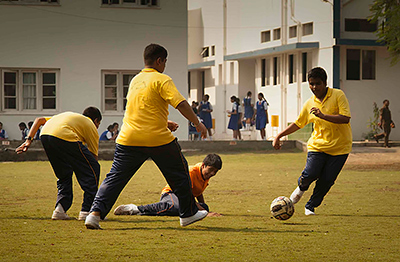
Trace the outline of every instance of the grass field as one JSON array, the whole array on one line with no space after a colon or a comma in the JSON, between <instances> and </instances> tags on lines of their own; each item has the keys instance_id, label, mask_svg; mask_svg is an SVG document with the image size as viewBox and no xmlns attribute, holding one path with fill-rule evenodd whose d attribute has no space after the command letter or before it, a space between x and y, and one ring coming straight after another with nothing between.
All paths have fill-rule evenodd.
<instances>
[{"instance_id":1,"label":"grass field","mask_svg":"<svg viewBox=\"0 0 400 262\"><path fill-rule=\"evenodd\" d=\"M223 168L211 181L204 195L212 211L222 213L222 217L209 217L202 221L184 228L179 227L179 219L175 217L146 217L142 216L120 217L109 214L107 221L101 223L104 230L86 230L82 220L54 221L50 219L56 198L56 179L48 162L0 163L1 180L0 185L0 261L84 261L88 260L107 261L261 261L400 261L400 171L389 166L384 170L371 170L348 164L320 207L316 209L317 216L308 217L304 215L304 206L310 195L310 189L297 205L294 216L285 222L272 219L269 213L270 202L276 197L282 195L288 196L296 186L297 179L305 164L306 153L248 154L223 155ZM157 201L165 182L154 163L148 160L125 188L115 206L128 203L145 204ZM73 207L67 212L71 216L78 217L82 195L81 190L75 180ZM102 180L111 167L111 161L102 161ZM187 158L190 165L200 162L204 156L192 156Z\"/></svg>"}]
</instances>

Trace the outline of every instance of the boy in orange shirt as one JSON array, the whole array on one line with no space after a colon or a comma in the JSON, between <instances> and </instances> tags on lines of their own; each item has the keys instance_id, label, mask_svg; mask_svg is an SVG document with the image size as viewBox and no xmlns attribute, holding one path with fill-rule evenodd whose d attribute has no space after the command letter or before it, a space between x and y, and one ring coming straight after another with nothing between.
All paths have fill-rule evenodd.
<instances>
[{"instance_id":1,"label":"boy in orange shirt","mask_svg":"<svg viewBox=\"0 0 400 262\"><path fill-rule=\"evenodd\" d=\"M114 215L136 215L159 216L179 216L179 202L178 198L168 184L163 189L161 193L161 197L159 202L151 204L139 206L132 204L118 206L114 211ZM222 167L222 162L221 157L215 154L208 154L202 162L190 167L189 171L192 185L192 191L193 195L197 200L200 207L198 208L209 211L208 205L205 203L203 193L208 184L210 178L216 175L216 174Z\"/></svg>"}]
</instances>

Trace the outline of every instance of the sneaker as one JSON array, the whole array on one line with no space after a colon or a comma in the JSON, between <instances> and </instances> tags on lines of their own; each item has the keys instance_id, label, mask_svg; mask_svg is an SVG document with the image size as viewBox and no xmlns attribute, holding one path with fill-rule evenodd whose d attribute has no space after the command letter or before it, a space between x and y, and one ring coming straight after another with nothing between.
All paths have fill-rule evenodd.
<instances>
[{"instance_id":1,"label":"sneaker","mask_svg":"<svg viewBox=\"0 0 400 262\"><path fill-rule=\"evenodd\" d=\"M99 224L100 218L100 216L90 215L90 214L86 217L85 221L85 225L87 229L101 229L101 228Z\"/></svg>"},{"instance_id":2,"label":"sneaker","mask_svg":"<svg viewBox=\"0 0 400 262\"><path fill-rule=\"evenodd\" d=\"M297 187L293 192L290 197L291 201L292 199L293 204L296 204L300 200L303 195L305 191L301 191L299 187Z\"/></svg>"},{"instance_id":3,"label":"sneaker","mask_svg":"<svg viewBox=\"0 0 400 262\"><path fill-rule=\"evenodd\" d=\"M306 208L305 209L305 215L307 216L311 215L315 215L315 212L312 211Z\"/></svg>"},{"instance_id":4,"label":"sneaker","mask_svg":"<svg viewBox=\"0 0 400 262\"><path fill-rule=\"evenodd\" d=\"M114 215L136 215L140 213L140 212L136 205L132 204L127 204L129 205L121 205L117 207L114 211Z\"/></svg>"},{"instance_id":5,"label":"sneaker","mask_svg":"<svg viewBox=\"0 0 400 262\"><path fill-rule=\"evenodd\" d=\"M68 220L72 219L64 212L61 212L57 210L54 210L52 216L52 220Z\"/></svg>"},{"instance_id":6,"label":"sneaker","mask_svg":"<svg viewBox=\"0 0 400 262\"><path fill-rule=\"evenodd\" d=\"M195 215L188 217L184 218L180 218L180 225L183 226L187 226L193 223L201 220L205 218L208 214L209 213L205 210L199 210Z\"/></svg>"},{"instance_id":7,"label":"sneaker","mask_svg":"<svg viewBox=\"0 0 400 262\"><path fill-rule=\"evenodd\" d=\"M88 216L90 212L86 211L80 211L79 215L77 220L81 221L85 220L87 216Z\"/></svg>"}]
</instances>

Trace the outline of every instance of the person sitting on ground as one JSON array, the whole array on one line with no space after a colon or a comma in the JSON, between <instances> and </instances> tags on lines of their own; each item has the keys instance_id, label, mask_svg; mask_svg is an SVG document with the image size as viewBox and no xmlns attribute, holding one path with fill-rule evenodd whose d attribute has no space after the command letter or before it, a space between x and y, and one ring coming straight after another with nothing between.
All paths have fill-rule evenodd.
<instances>
[{"instance_id":1,"label":"person sitting on ground","mask_svg":"<svg viewBox=\"0 0 400 262\"><path fill-rule=\"evenodd\" d=\"M137 206L133 204L123 205L118 206L114 211L114 215L134 215L157 216L179 216L179 202L178 198L174 193L170 186L168 184L162 189L160 201L156 203L145 205ZM204 199L203 193L206 188L211 177L215 176L218 171L222 168L222 161L219 155L215 154L208 154L203 161L189 168L189 172L191 180L193 196L197 198L199 209L210 210ZM209 216L218 216L221 214L215 213L209 213Z\"/></svg>"},{"instance_id":2,"label":"person sitting on ground","mask_svg":"<svg viewBox=\"0 0 400 262\"><path fill-rule=\"evenodd\" d=\"M102 141L114 140L112 139L113 137L113 125L109 125L107 128L107 130L103 132L100 136L99 140Z\"/></svg>"}]
</instances>

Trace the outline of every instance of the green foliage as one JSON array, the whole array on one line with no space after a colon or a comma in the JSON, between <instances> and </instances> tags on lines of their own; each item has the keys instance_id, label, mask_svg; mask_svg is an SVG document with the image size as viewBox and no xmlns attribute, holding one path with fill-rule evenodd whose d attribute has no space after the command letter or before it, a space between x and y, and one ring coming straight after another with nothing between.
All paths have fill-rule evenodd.
<instances>
[{"instance_id":1,"label":"green foliage","mask_svg":"<svg viewBox=\"0 0 400 262\"><path fill-rule=\"evenodd\" d=\"M373 118L370 117L368 122L367 126L370 130L362 135L363 138L368 140L372 140L374 136L375 135L379 133L379 125L378 127L379 120L379 116L380 114L379 109L375 101L373 104Z\"/></svg>"},{"instance_id":2,"label":"green foliage","mask_svg":"<svg viewBox=\"0 0 400 262\"><path fill-rule=\"evenodd\" d=\"M304 167L307 153L254 154L221 154L224 164L222 170L212 179L204 194L211 211L222 213L222 217L210 217L182 229L177 217L118 216L111 214L101 224L104 230L95 231L85 229L83 221L54 221L50 219L56 199L56 179L48 162L0 163L1 182L0 187L0 237L2 241L0 248L0 261L214 261L400 261L399 246L400 236L398 232L400 208L398 204L400 187L399 181L400 171L395 167L391 170L361 170L347 164L322 204L316 211L317 216L309 217L304 216L304 206L312 192L313 185L296 206L295 214L290 220L280 221L270 218L269 205L274 198L283 195L289 196L297 184L297 179ZM154 162L147 161L124 189L114 206L130 203L147 204L158 200L165 182ZM74 202L68 213L72 218L78 215L83 193L74 179ZM111 161L101 161L103 180L111 165ZM188 162L193 165L203 159L205 155L188 157Z\"/></svg>"},{"instance_id":3,"label":"green foliage","mask_svg":"<svg viewBox=\"0 0 400 262\"><path fill-rule=\"evenodd\" d=\"M379 41L385 43L392 58L391 65L395 65L399 61L400 57L400 0L374 0L373 4L370 6L370 10L373 14L369 17L372 22L377 22L381 24L378 27L377 34Z\"/></svg>"}]
</instances>

